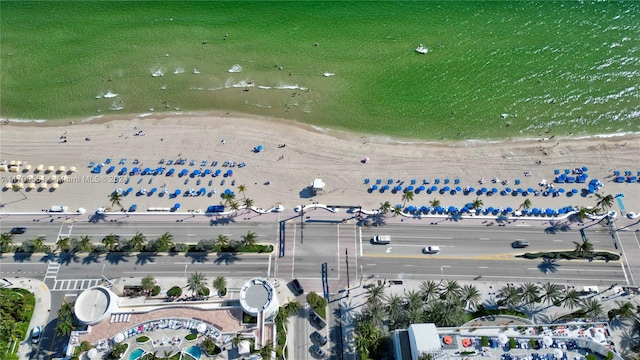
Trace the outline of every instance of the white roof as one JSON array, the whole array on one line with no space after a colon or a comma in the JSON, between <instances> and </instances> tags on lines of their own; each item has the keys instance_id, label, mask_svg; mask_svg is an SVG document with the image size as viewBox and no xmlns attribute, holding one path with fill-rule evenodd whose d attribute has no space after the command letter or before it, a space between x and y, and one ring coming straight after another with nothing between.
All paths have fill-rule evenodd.
<instances>
[{"instance_id":1,"label":"white roof","mask_svg":"<svg viewBox=\"0 0 640 360\"><path fill-rule=\"evenodd\" d=\"M325 183L320 179L315 179L312 184L312 187L316 189L323 189L325 185Z\"/></svg>"},{"instance_id":2,"label":"white roof","mask_svg":"<svg viewBox=\"0 0 640 360\"><path fill-rule=\"evenodd\" d=\"M408 332L411 345L411 351L412 359L416 360L422 352L433 352L442 348L441 347L440 338L436 326L432 322L427 324L411 324L408 329Z\"/></svg>"}]
</instances>

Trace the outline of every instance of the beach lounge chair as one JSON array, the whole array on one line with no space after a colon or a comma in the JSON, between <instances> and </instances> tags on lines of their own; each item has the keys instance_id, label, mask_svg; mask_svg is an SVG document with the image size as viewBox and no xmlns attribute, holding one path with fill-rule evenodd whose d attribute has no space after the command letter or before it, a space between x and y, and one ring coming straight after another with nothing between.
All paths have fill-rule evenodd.
<instances>
[{"instance_id":1,"label":"beach lounge chair","mask_svg":"<svg viewBox=\"0 0 640 360\"><path fill-rule=\"evenodd\" d=\"M124 165L126 162L126 158L121 158L119 162L119 165Z\"/></svg>"},{"instance_id":2,"label":"beach lounge chair","mask_svg":"<svg viewBox=\"0 0 640 360\"><path fill-rule=\"evenodd\" d=\"M111 160L110 158L107 158L104 163L106 164L110 164Z\"/></svg>"}]
</instances>

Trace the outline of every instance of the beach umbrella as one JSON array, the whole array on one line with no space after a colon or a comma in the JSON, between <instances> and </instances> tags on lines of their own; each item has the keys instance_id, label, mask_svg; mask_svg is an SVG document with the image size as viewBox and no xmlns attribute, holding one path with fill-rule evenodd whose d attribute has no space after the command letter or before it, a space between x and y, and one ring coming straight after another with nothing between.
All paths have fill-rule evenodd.
<instances>
[{"instance_id":1,"label":"beach umbrella","mask_svg":"<svg viewBox=\"0 0 640 360\"><path fill-rule=\"evenodd\" d=\"M31 169L31 165L29 164L24 167L26 169L24 170L30 171Z\"/></svg>"},{"instance_id":2,"label":"beach umbrella","mask_svg":"<svg viewBox=\"0 0 640 360\"><path fill-rule=\"evenodd\" d=\"M429 211L429 207L423 205L423 206L420 207L420 211L423 212L427 212Z\"/></svg>"},{"instance_id":3,"label":"beach umbrella","mask_svg":"<svg viewBox=\"0 0 640 360\"><path fill-rule=\"evenodd\" d=\"M376 184L378 184L378 185L382 183L382 180L380 179L376 179Z\"/></svg>"},{"instance_id":4,"label":"beach umbrella","mask_svg":"<svg viewBox=\"0 0 640 360\"><path fill-rule=\"evenodd\" d=\"M410 185L406 187L406 190L409 191L413 191L414 189L415 188L411 185Z\"/></svg>"},{"instance_id":5,"label":"beach umbrella","mask_svg":"<svg viewBox=\"0 0 640 360\"><path fill-rule=\"evenodd\" d=\"M508 207L504 210L508 213L513 212L513 208L512 207Z\"/></svg>"},{"instance_id":6,"label":"beach umbrella","mask_svg":"<svg viewBox=\"0 0 640 360\"><path fill-rule=\"evenodd\" d=\"M507 343L508 342L508 338L505 333L500 333L498 337L498 339L499 343L503 345Z\"/></svg>"},{"instance_id":7,"label":"beach umbrella","mask_svg":"<svg viewBox=\"0 0 640 360\"><path fill-rule=\"evenodd\" d=\"M571 193L576 194L579 192L577 188L576 190L575 188L571 190Z\"/></svg>"},{"instance_id":8,"label":"beach umbrella","mask_svg":"<svg viewBox=\"0 0 640 360\"><path fill-rule=\"evenodd\" d=\"M533 193L534 191L534 189L533 188L529 188L526 190L530 193Z\"/></svg>"},{"instance_id":9,"label":"beach umbrella","mask_svg":"<svg viewBox=\"0 0 640 360\"><path fill-rule=\"evenodd\" d=\"M60 172L66 172L66 167L64 166L60 166L58 170Z\"/></svg>"},{"instance_id":10,"label":"beach umbrella","mask_svg":"<svg viewBox=\"0 0 640 360\"><path fill-rule=\"evenodd\" d=\"M518 193L522 193L524 190L522 188L518 188L517 191Z\"/></svg>"},{"instance_id":11,"label":"beach umbrella","mask_svg":"<svg viewBox=\"0 0 640 360\"><path fill-rule=\"evenodd\" d=\"M55 170L55 167L53 166L48 166L47 169L48 172L51 172Z\"/></svg>"},{"instance_id":12,"label":"beach umbrella","mask_svg":"<svg viewBox=\"0 0 640 360\"><path fill-rule=\"evenodd\" d=\"M180 209L181 206L180 203L175 203L174 206L175 209Z\"/></svg>"},{"instance_id":13,"label":"beach umbrella","mask_svg":"<svg viewBox=\"0 0 640 360\"><path fill-rule=\"evenodd\" d=\"M14 186L10 183L5 183L4 188L6 189L10 189Z\"/></svg>"},{"instance_id":14,"label":"beach umbrella","mask_svg":"<svg viewBox=\"0 0 640 360\"><path fill-rule=\"evenodd\" d=\"M471 192L475 192L475 188L471 187L469 187L468 191Z\"/></svg>"},{"instance_id":15,"label":"beach umbrella","mask_svg":"<svg viewBox=\"0 0 640 360\"><path fill-rule=\"evenodd\" d=\"M58 180L58 184L59 183L61 184L65 182L65 178L64 177L60 177Z\"/></svg>"},{"instance_id":16,"label":"beach umbrella","mask_svg":"<svg viewBox=\"0 0 640 360\"><path fill-rule=\"evenodd\" d=\"M392 184L393 183L393 179L388 179L387 182L388 184Z\"/></svg>"},{"instance_id":17,"label":"beach umbrella","mask_svg":"<svg viewBox=\"0 0 640 360\"><path fill-rule=\"evenodd\" d=\"M39 164L36 168L36 171L41 172L44 170L44 166L43 164Z\"/></svg>"},{"instance_id":18,"label":"beach umbrella","mask_svg":"<svg viewBox=\"0 0 640 360\"><path fill-rule=\"evenodd\" d=\"M47 183L43 182L40 184L40 188L42 189L46 189L47 187Z\"/></svg>"},{"instance_id":19,"label":"beach umbrella","mask_svg":"<svg viewBox=\"0 0 640 360\"><path fill-rule=\"evenodd\" d=\"M58 178L54 175L51 175L49 178L49 182L55 182L57 179Z\"/></svg>"},{"instance_id":20,"label":"beach umbrella","mask_svg":"<svg viewBox=\"0 0 640 360\"><path fill-rule=\"evenodd\" d=\"M442 190L446 192L450 191L450 187L448 186L444 186Z\"/></svg>"},{"instance_id":21,"label":"beach umbrella","mask_svg":"<svg viewBox=\"0 0 640 360\"><path fill-rule=\"evenodd\" d=\"M413 185L417 184L416 183L416 180L415 179L411 179L410 183Z\"/></svg>"},{"instance_id":22,"label":"beach umbrella","mask_svg":"<svg viewBox=\"0 0 640 360\"><path fill-rule=\"evenodd\" d=\"M57 189L59 185L56 183L55 182L52 186L52 189Z\"/></svg>"},{"instance_id":23,"label":"beach umbrella","mask_svg":"<svg viewBox=\"0 0 640 360\"><path fill-rule=\"evenodd\" d=\"M418 189L417 187L418 191L425 191L425 187L421 185L420 187L419 185Z\"/></svg>"},{"instance_id":24,"label":"beach umbrella","mask_svg":"<svg viewBox=\"0 0 640 360\"><path fill-rule=\"evenodd\" d=\"M462 191L462 188L460 186L456 186L458 187L455 187L455 191L458 192Z\"/></svg>"},{"instance_id":25,"label":"beach umbrella","mask_svg":"<svg viewBox=\"0 0 640 360\"><path fill-rule=\"evenodd\" d=\"M433 191L437 191L437 186L433 185L435 186L431 186L430 190Z\"/></svg>"},{"instance_id":26,"label":"beach umbrella","mask_svg":"<svg viewBox=\"0 0 640 360\"><path fill-rule=\"evenodd\" d=\"M36 188L36 184L34 183L29 183L28 188L30 189L34 189Z\"/></svg>"},{"instance_id":27,"label":"beach umbrella","mask_svg":"<svg viewBox=\"0 0 640 360\"><path fill-rule=\"evenodd\" d=\"M389 190L390 189L389 185L385 185L381 188L384 190Z\"/></svg>"},{"instance_id":28,"label":"beach umbrella","mask_svg":"<svg viewBox=\"0 0 640 360\"><path fill-rule=\"evenodd\" d=\"M371 190L377 190L378 188L378 186L374 184L374 185L371 186Z\"/></svg>"},{"instance_id":29,"label":"beach umbrella","mask_svg":"<svg viewBox=\"0 0 640 360\"><path fill-rule=\"evenodd\" d=\"M547 208L545 212L548 215L552 215L554 214L554 210L550 208Z\"/></svg>"},{"instance_id":30,"label":"beach umbrella","mask_svg":"<svg viewBox=\"0 0 640 360\"><path fill-rule=\"evenodd\" d=\"M263 150L263 146L262 145L258 145L256 148L257 151L259 152Z\"/></svg>"},{"instance_id":31,"label":"beach umbrella","mask_svg":"<svg viewBox=\"0 0 640 360\"><path fill-rule=\"evenodd\" d=\"M588 167L584 166L582 167L582 171L586 172L587 170L588 172Z\"/></svg>"},{"instance_id":32,"label":"beach umbrella","mask_svg":"<svg viewBox=\"0 0 640 360\"><path fill-rule=\"evenodd\" d=\"M73 166L69 168L69 172L73 173L77 172L77 171L76 167Z\"/></svg>"},{"instance_id":33,"label":"beach umbrella","mask_svg":"<svg viewBox=\"0 0 640 360\"><path fill-rule=\"evenodd\" d=\"M115 343L119 343L123 341L124 341L125 337L123 333L119 333L114 336L113 340Z\"/></svg>"},{"instance_id":34,"label":"beach umbrella","mask_svg":"<svg viewBox=\"0 0 640 360\"><path fill-rule=\"evenodd\" d=\"M10 160L9 164L12 166L16 165L16 161L14 160Z\"/></svg>"},{"instance_id":35,"label":"beach umbrella","mask_svg":"<svg viewBox=\"0 0 640 360\"><path fill-rule=\"evenodd\" d=\"M441 211L442 213L443 209L441 206L437 206L435 209L436 211L440 213Z\"/></svg>"},{"instance_id":36,"label":"beach umbrella","mask_svg":"<svg viewBox=\"0 0 640 360\"><path fill-rule=\"evenodd\" d=\"M87 353L87 357L91 359L97 358L98 352L96 348L91 348Z\"/></svg>"},{"instance_id":37,"label":"beach umbrella","mask_svg":"<svg viewBox=\"0 0 640 360\"><path fill-rule=\"evenodd\" d=\"M507 193L511 193L512 191L512 189L508 187L503 190Z\"/></svg>"},{"instance_id":38,"label":"beach umbrella","mask_svg":"<svg viewBox=\"0 0 640 360\"><path fill-rule=\"evenodd\" d=\"M402 191L402 187L401 185L397 185L394 189L397 191Z\"/></svg>"},{"instance_id":39,"label":"beach umbrella","mask_svg":"<svg viewBox=\"0 0 640 360\"><path fill-rule=\"evenodd\" d=\"M564 188L560 188L556 191L560 193L565 193L565 189Z\"/></svg>"},{"instance_id":40,"label":"beach umbrella","mask_svg":"<svg viewBox=\"0 0 640 360\"><path fill-rule=\"evenodd\" d=\"M454 206L449 206L448 208L448 212L453 213L451 212L456 212L457 210L458 209Z\"/></svg>"},{"instance_id":41,"label":"beach umbrella","mask_svg":"<svg viewBox=\"0 0 640 360\"><path fill-rule=\"evenodd\" d=\"M496 193L498 192L498 189L494 187L494 188L491 189L491 192Z\"/></svg>"},{"instance_id":42,"label":"beach umbrella","mask_svg":"<svg viewBox=\"0 0 640 360\"><path fill-rule=\"evenodd\" d=\"M396 204L396 206L394 207L398 208L402 208L403 207L402 204Z\"/></svg>"},{"instance_id":43,"label":"beach umbrella","mask_svg":"<svg viewBox=\"0 0 640 360\"><path fill-rule=\"evenodd\" d=\"M181 194L181 190L180 189L176 189L174 193L176 196Z\"/></svg>"},{"instance_id":44,"label":"beach umbrella","mask_svg":"<svg viewBox=\"0 0 640 360\"><path fill-rule=\"evenodd\" d=\"M533 210L532 208L532 213L537 216L538 215L540 214L540 210L538 208L534 208Z\"/></svg>"},{"instance_id":45,"label":"beach umbrella","mask_svg":"<svg viewBox=\"0 0 640 360\"><path fill-rule=\"evenodd\" d=\"M501 197L502 196L506 196L507 194L508 193L504 190L500 192Z\"/></svg>"},{"instance_id":46,"label":"beach umbrella","mask_svg":"<svg viewBox=\"0 0 640 360\"><path fill-rule=\"evenodd\" d=\"M547 346L551 346L553 343L553 339L549 336L544 336L543 339L543 344Z\"/></svg>"}]
</instances>

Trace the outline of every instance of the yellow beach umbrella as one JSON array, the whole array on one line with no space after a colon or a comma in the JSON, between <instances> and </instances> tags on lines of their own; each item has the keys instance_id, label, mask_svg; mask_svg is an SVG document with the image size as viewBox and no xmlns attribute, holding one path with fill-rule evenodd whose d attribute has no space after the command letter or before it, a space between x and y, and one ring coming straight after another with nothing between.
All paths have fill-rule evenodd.
<instances>
[{"instance_id":1,"label":"yellow beach umbrella","mask_svg":"<svg viewBox=\"0 0 640 360\"><path fill-rule=\"evenodd\" d=\"M38 172L42 172L44 170L44 166L43 164L39 164L36 168L37 173Z\"/></svg>"},{"instance_id":2,"label":"yellow beach umbrella","mask_svg":"<svg viewBox=\"0 0 640 360\"><path fill-rule=\"evenodd\" d=\"M44 182L40 184L40 188L42 189L46 189L47 187L47 183Z\"/></svg>"},{"instance_id":3,"label":"yellow beach umbrella","mask_svg":"<svg viewBox=\"0 0 640 360\"><path fill-rule=\"evenodd\" d=\"M25 165L24 169L27 171L30 171L32 167L30 164L26 164L28 165Z\"/></svg>"},{"instance_id":4,"label":"yellow beach umbrella","mask_svg":"<svg viewBox=\"0 0 640 360\"><path fill-rule=\"evenodd\" d=\"M57 179L58 178L54 175L52 175L48 178L50 179L47 181L51 183L56 181Z\"/></svg>"},{"instance_id":5,"label":"yellow beach umbrella","mask_svg":"<svg viewBox=\"0 0 640 360\"><path fill-rule=\"evenodd\" d=\"M55 170L55 167L53 166L48 166L47 169L48 172L51 172Z\"/></svg>"},{"instance_id":6,"label":"yellow beach umbrella","mask_svg":"<svg viewBox=\"0 0 640 360\"><path fill-rule=\"evenodd\" d=\"M36 178L36 182L38 182L39 183L44 181L45 179L46 178L42 175L41 175Z\"/></svg>"},{"instance_id":7,"label":"yellow beach umbrella","mask_svg":"<svg viewBox=\"0 0 640 360\"><path fill-rule=\"evenodd\" d=\"M30 189L34 189L36 188L36 184L34 183L29 183L28 188Z\"/></svg>"},{"instance_id":8,"label":"yellow beach umbrella","mask_svg":"<svg viewBox=\"0 0 640 360\"><path fill-rule=\"evenodd\" d=\"M66 172L66 167L64 166L60 166L58 170L60 172Z\"/></svg>"},{"instance_id":9,"label":"yellow beach umbrella","mask_svg":"<svg viewBox=\"0 0 640 360\"><path fill-rule=\"evenodd\" d=\"M8 168L9 172L19 172L19 170L20 170L18 166L12 166Z\"/></svg>"},{"instance_id":10,"label":"yellow beach umbrella","mask_svg":"<svg viewBox=\"0 0 640 360\"><path fill-rule=\"evenodd\" d=\"M14 160L12 160L8 163L12 166L16 165L16 161Z\"/></svg>"},{"instance_id":11,"label":"yellow beach umbrella","mask_svg":"<svg viewBox=\"0 0 640 360\"><path fill-rule=\"evenodd\" d=\"M72 166L71 168L70 166L69 172L74 173L77 171L76 167Z\"/></svg>"},{"instance_id":12,"label":"yellow beach umbrella","mask_svg":"<svg viewBox=\"0 0 640 360\"><path fill-rule=\"evenodd\" d=\"M13 185L10 183L6 183L4 186L5 189L11 189Z\"/></svg>"},{"instance_id":13,"label":"yellow beach umbrella","mask_svg":"<svg viewBox=\"0 0 640 360\"><path fill-rule=\"evenodd\" d=\"M24 185L23 183L20 183L16 184L19 189L24 189Z\"/></svg>"},{"instance_id":14,"label":"yellow beach umbrella","mask_svg":"<svg viewBox=\"0 0 640 360\"><path fill-rule=\"evenodd\" d=\"M0 165L0 171L4 172L8 170L8 169L7 165L1 164Z\"/></svg>"},{"instance_id":15,"label":"yellow beach umbrella","mask_svg":"<svg viewBox=\"0 0 640 360\"><path fill-rule=\"evenodd\" d=\"M55 182L52 186L53 189L57 189L59 185L56 183Z\"/></svg>"}]
</instances>

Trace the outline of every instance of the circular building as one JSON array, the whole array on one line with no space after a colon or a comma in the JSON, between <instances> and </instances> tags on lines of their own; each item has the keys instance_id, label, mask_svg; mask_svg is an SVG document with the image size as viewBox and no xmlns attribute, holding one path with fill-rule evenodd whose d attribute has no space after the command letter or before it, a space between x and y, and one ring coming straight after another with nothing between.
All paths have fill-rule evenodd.
<instances>
[{"instance_id":1,"label":"circular building","mask_svg":"<svg viewBox=\"0 0 640 360\"><path fill-rule=\"evenodd\" d=\"M117 301L118 297L107 288L100 286L95 286L84 291L79 295L75 303L74 308L75 314L79 321L86 325L94 325L103 321L109 317L118 307Z\"/></svg>"},{"instance_id":2,"label":"circular building","mask_svg":"<svg viewBox=\"0 0 640 360\"><path fill-rule=\"evenodd\" d=\"M242 287L240 291L240 303L244 311L251 316L258 316L258 314L262 312L265 319L273 316L276 314L279 307L279 303L273 285L264 279L258 278L254 278L247 281Z\"/></svg>"}]
</instances>

